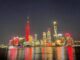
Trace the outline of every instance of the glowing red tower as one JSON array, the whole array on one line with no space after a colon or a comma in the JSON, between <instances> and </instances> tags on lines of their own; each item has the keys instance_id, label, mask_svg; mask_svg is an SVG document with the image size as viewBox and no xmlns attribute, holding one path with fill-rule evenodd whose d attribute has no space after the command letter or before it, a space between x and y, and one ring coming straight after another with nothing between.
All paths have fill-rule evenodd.
<instances>
[{"instance_id":1,"label":"glowing red tower","mask_svg":"<svg viewBox=\"0 0 80 60\"><path fill-rule=\"evenodd\" d=\"M25 29L25 35L26 41L29 41L30 29L29 17L27 17L27 23Z\"/></svg>"}]
</instances>

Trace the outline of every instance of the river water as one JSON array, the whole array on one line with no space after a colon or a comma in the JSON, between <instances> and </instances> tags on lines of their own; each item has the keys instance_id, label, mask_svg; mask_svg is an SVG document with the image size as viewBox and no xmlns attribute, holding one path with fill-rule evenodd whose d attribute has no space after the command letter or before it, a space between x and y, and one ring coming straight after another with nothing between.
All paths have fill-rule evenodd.
<instances>
[{"instance_id":1,"label":"river water","mask_svg":"<svg viewBox=\"0 0 80 60\"><path fill-rule=\"evenodd\" d=\"M0 56L0 60L76 60L75 55L76 55L75 52L75 48L71 47L66 47L62 46L64 47L32 47L18 48L17 47L5 49L0 49L0 54L1 52ZM1 54L2 54L2 55L1 56Z\"/></svg>"}]
</instances>

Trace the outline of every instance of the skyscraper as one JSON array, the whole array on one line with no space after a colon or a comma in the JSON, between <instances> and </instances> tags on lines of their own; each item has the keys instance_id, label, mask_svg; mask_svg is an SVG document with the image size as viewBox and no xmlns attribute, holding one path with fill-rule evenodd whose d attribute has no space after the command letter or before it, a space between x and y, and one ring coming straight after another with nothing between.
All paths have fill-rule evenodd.
<instances>
[{"instance_id":1,"label":"skyscraper","mask_svg":"<svg viewBox=\"0 0 80 60\"><path fill-rule=\"evenodd\" d=\"M47 42L51 42L51 34L50 27L47 32Z\"/></svg>"},{"instance_id":2,"label":"skyscraper","mask_svg":"<svg viewBox=\"0 0 80 60\"><path fill-rule=\"evenodd\" d=\"M54 34L53 34L55 41L58 37L58 34L57 29L58 31L57 26L57 22L55 20L53 23L54 30Z\"/></svg>"}]
</instances>

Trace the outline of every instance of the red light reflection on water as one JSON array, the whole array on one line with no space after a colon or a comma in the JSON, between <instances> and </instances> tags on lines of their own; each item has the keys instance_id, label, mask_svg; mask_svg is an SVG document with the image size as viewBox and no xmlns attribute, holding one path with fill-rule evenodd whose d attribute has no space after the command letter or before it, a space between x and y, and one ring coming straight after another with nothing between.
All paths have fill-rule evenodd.
<instances>
[{"instance_id":1,"label":"red light reflection on water","mask_svg":"<svg viewBox=\"0 0 80 60\"><path fill-rule=\"evenodd\" d=\"M45 59L44 57L46 56L44 56L45 52L44 48L42 48L42 60L46 60Z\"/></svg>"},{"instance_id":2,"label":"red light reflection on water","mask_svg":"<svg viewBox=\"0 0 80 60\"><path fill-rule=\"evenodd\" d=\"M16 60L17 58L17 48L10 48L9 51L9 60Z\"/></svg>"},{"instance_id":3,"label":"red light reflection on water","mask_svg":"<svg viewBox=\"0 0 80 60\"><path fill-rule=\"evenodd\" d=\"M24 53L25 55L24 60L32 60L32 48L25 48L25 52Z\"/></svg>"},{"instance_id":4,"label":"red light reflection on water","mask_svg":"<svg viewBox=\"0 0 80 60\"><path fill-rule=\"evenodd\" d=\"M73 51L73 47L69 46L67 47L67 51L69 59L70 60L74 60Z\"/></svg>"}]
</instances>

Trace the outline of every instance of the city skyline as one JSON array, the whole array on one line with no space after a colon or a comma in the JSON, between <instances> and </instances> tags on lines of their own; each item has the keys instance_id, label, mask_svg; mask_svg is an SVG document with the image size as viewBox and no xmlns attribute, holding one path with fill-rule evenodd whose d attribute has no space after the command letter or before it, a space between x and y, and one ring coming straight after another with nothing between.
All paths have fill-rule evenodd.
<instances>
[{"instance_id":1,"label":"city skyline","mask_svg":"<svg viewBox=\"0 0 80 60\"><path fill-rule=\"evenodd\" d=\"M15 1L17 0L11 0L13 1L9 0L5 1L1 0L0 3L0 28L1 26L0 31L0 43L4 42L4 43L8 42L11 37L16 35L20 35L24 36L25 34L25 25L27 21L27 16L31 17L30 18L30 22L31 32L32 35L36 33L39 34L40 37L42 35L42 31L43 32L48 30L48 27L53 27L53 26L52 22L56 19L57 20L59 25L58 26L59 32L64 33L68 32L73 33L71 34L75 37L79 37L80 35L80 27L79 29L80 21L80 7L79 9L80 3L79 5L80 1L78 0L68 0L70 1L66 0L68 1L60 0L62 1L58 0L37 0L39 1L35 0L34 1L30 0L25 0L23 1L19 0Z\"/></svg>"}]
</instances>

